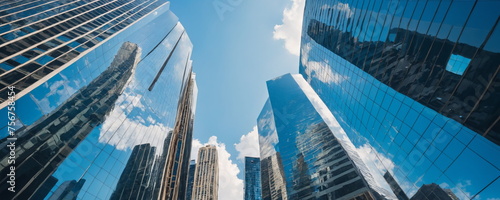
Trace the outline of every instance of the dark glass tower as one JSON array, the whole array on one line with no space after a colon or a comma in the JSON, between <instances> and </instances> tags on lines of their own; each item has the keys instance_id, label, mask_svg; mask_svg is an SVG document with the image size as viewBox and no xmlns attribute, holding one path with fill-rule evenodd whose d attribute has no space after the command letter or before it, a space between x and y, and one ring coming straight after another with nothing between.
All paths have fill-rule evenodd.
<instances>
[{"instance_id":1,"label":"dark glass tower","mask_svg":"<svg viewBox=\"0 0 500 200\"><path fill-rule=\"evenodd\" d=\"M261 187L260 163L260 158L250 157L245 157L245 171L244 192L244 199L247 200L262 200Z\"/></svg>"},{"instance_id":2,"label":"dark glass tower","mask_svg":"<svg viewBox=\"0 0 500 200\"><path fill-rule=\"evenodd\" d=\"M261 163L261 180L262 200L286 200L287 198L285 178L279 149L276 148L278 141L278 136L276 130L273 113L270 101L268 98L257 120L259 137L259 143Z\"/></svg>"},{"instance_id":3,"label":"dark glass tower","mask_svg":"<svg viewBox=\"0 0 500 200\"><path fill-rule=\"evenodd\" d=\"M390 173L391 172L387 172L384 174L384 178L387 182L398 199L399 200L407 200L409 199L405 192L402 190L400 186L394 178Z\"/></svg>"},{"instance_id":4,"label":"dark glass tower","mask_svg":"<svg viewBox=\"0 0 500 200\"><path fill-rule=\"evenodd\" d=\"M258 120L260 138L261 156L265 156L261 163L262 168L263 192L264 199L372 199L396 198L385 181L380 184L373 176L356 151L352 143L331 113L314 91L300 75L293 75L287 74L267 82L269 98ZM281 196L273 194L280 184L272 184L276 172L282 172L283 181L286 185L286 194L280 192ZM270 157L276 164L267 164ZM275 155L280 159L272 159ZM270 183L263 182L271 179ZM271 155L266 157L266 153Z\"/></svg>"},{"instance_id":5,"label":"dark glass tower","mask_svg":"<svg viewBox=\"0 0 500 200\"><path fill-rule=\"evenodd\" d=\"M170 11L168 2L153 0L98 0L68 1L64 0L18 1L0 1L0 114L6 116L10 113L14 118L0 117L0 155L0 173L7 174L14 170L15 176L0 176L2 183L15 178L15 184L0 184L0 197L8 199L42 199L46 198L87 199L120 199L124 196L143 199L176 199L187 177L197 90L190 57L193 45L177 17ZM15 111L9 105L9 87L15 87ZM13 151L16 155L14 164L9 156ZM15 149L8 148L13 141Z\"/></svg>"},{"instance_id":6,"label":"dark glass tower","mask_svg":"<svg viewBox=\"0 0 500 200\"><path fill-rule=\"evenodd\" d=\"M149 182L152 169L154 161L154 157L156 149L148 143L146 144L137 145L133 148L132 153L120 177L117 185L109 200L130 199L152 199L151 195L154 188L149 186Z\"/></svg>"},{"instance_id":7,"label":"dark glass tower","mask_svg":"<svg viewBox=\"0 0 500 200\"><path fill-rule=\"evenodd\" d=\"M422 185L420 189L417 192L411 199L412 200L430 199L449 200L460 200L448 189L443 189L438 185L434 183L430 184L426 184Z\"/></svg>"},{"instance_id":8,"label":"dark glass tower","mask_svg":"<svg viewBox=\"0 0 500 200\"><path fill-rule=\"evenodd\" d=\"M434 183L445 189L450 189L459 199L490 198L500 198L497 190L500 186L500 146L500 78L500 34L498 1L417 1L395 0L390 1L320 0L316 1L306 1L302 34L300 72L329 108L357 149L364 154L363 158L378 181L388 171L393 177L392 185L399 185L407 197L411 197L424 185Z\"/></svg>"},{"instance_id":9,"label":"dark glass tower","mask_svg":"<svg viewBox=\"0 0 500 200\"><path fill-rule=\"evenodd\" d=\"M196 167L196 165L195 160L191 160L190 163L188 175L187 184L186 192L184 200L191 200L193 188L194 180L194 175Z\"/></svg>"}]
</instances>

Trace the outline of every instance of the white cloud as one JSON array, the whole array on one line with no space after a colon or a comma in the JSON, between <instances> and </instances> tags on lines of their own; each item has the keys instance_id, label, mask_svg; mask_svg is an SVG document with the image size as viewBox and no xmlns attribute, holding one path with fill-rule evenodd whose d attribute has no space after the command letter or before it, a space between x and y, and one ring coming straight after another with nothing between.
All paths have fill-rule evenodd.
<instances>
[{"instance_id":1,"label":"white cloud","mask_svg":"<svg viewBox=\"0 0 500 200\"><path fill-rule=\"evenodd\" d=\"M114 146L119 150L124 150L131 149L136 145L148 143L153 144L157 144L158 149L163 149L163 142L157 142L165 139L165 133L168 133L172 128L168 127L154 119L154 117L150 115L142 117L139 115L133 115L131 114L134 108L144 110L145 108L141 101L142 95L135 95L127 90L117 100L115 104L116 105L106 118L100 130L99 143L106 143ZM148 134L136 134L139 132ZM144 117L149 121L145 122ZM160 154L162 152L159 151L156 153Z\"/></svg>"},{"instance_id":2,"label":"white cloud","mask_svg":"<svg viewBox=\"0 0 500 200\"><path fill-rule=\"evenodd\" d=\"M258 126L254 126L252 131L251 131L245 135L242 135L239 143L235 144L235 148L239 153L239 154L236 159L240 159L243 161L245 156L254 157L260 157L259 150L259 139L257 127Z\"/></svg>"},{"instance_id":3,"label":"white cloud","mask_svg":"<svg viewBox=\"0 0 500 200\"><path fill-rule=\"evenodd\" d=\"M305 73L309 75L309 79L312 77L316 78L324 83L332 84L333 83L338 85L339 84L348 79L348 77L339 74L333 71L330 65L328 60L325 60L321 62L309 60L309 53L311 49L312 48L310 43L306 43L302 48L302 50L301 55L302 53L301 60L302 63L305 67ZM310 82L310 80L306 80L309 82Z\"/></svg>"},{"instance_id":4,"label":"white cloud","mask_svg":"<svg viewBox=\"0 0 500 200\"><path fill-rule=\"evenodd\" d=\"M226 150L226 145L217 141L217 136L211 136L207 143L202 143L197 139L193 139L192 145L191 156L192 159L196 159L198 152L199 148L208 144L215 145L217 148L219 164L219 190L218 194L220 200L226 200L243 199L243 181L237 177L240 171L238 167L230 158L231 154Z\"/></svg>"},{"instance_id":5,"label":"white cloud","mask_svg":"<svg viewBox=\"0 0 500 200\"><path fill-rule=\"evenodd\" d=\"M69 85L71 84L79 86L79 81L70 81L67 77L62 74L58 74L61 76L61 80L56 81L50 85L46 82L40 87L44 87L50 90L44 97L39 100L34 96L30 93L31 99L36 103L40 110L43 114L47 114L53 111L57 106L62 104L65 101L70 98L72 94L78 91L73 87ZM51 103L48 99L50 98L57 99L57 103Z\"/></svg>"},{"instance_id":6,"label":"white cloud","mask_svg":"<svg viewBox=\"0 0 500 200\"><path fill-rule=\"evenodd\" d=\"M341 13L341 14L346 16L348 18L352 17L352 16L354 13L354 9L351 9L349 6L349 4L337 3L338 4L334 5L331 6L327 4L325 4L320 8L323 9L332 9L336 11Z\"/></svg>"},{"instance_id":7,"label":"white cloud","mask_svg":"<svg viewBox=\"0 0 500 200\"><path fill-rule=\"evenodd\" d=\"M472 194L466 190L467 187L472 185L472 184L470 180L465 180L467 181L462 181L456 184L455 183L455 187L450 188L450 185L448 183L444 182L438 185L444 189L449 189L460 199L470 199L472 196ZM474 198L477 199L481 199L479 195L478 195Z\"/></svg>"},{"instance_id":8,"label":"white cloud","mask_svg":"<svg viewBox=\"0 0 500 200\"><path fill-rule=\"evenodd\" d=\"M299 56L301 36L302 27L303 15L305 0L292 0L292 5L285 8L283 12L283 18L282 20L283 24L274 26L273 38L276 40L284 40L285 44L285 48L293 55Z\"/></svg>"},{"instance_id":9,"label":"white cloud","mask_svg":"<svg viewBox=\"0 0 500 200\"><path fill-rule=\"evenodd\" d=\"M376 186L380 188L384 188L387 191L392 191L387 182L382 175L388 170L394 177L394 169L395 165L392 160L391 160L375 150L370 144L366 143L365 144L356 148L356 152L363 161L370 173ZM403 188L408 189L411 187L405 187L406 185L403 186ZM399 181L400 185L404 184Z\"/></svg>"},{"instance_id":10,"label":"white cloud","mask_svg":"<svg viewBox=\"0 0 500 200\"><path fill-rule=\"evenodd\" d=\"M149 143L158 148L156 149L163 149L163 141L167 135L173 128L164 123L159 122L158 116L153 114L150 111L146 112L146 107L144 103L146 99L134 89L139 84L134 73L128 81L128 84L116 101L114 107L107 116L100 130L99 143L106 143L113 146L119 150L124 150L131 149L136 145ZM156 154L161 154L161 151L157 151ZM134 66L132 73L136 72Z\"/></svg>"}]
</instances>

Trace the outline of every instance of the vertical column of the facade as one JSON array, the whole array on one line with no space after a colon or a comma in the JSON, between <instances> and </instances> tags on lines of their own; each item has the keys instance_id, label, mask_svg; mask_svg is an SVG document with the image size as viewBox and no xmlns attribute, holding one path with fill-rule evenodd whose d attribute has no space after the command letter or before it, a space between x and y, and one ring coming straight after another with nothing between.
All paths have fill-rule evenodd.
<instances>
[{"instance_id":1,"label":"vertical column of the facade","mask_svg":"<svg viewBox=\"0 0 500 200\"><path fill-rule=\"evenodd\" d=\"M262 199L261 188L261 175L260 171L261 167L260 168L261 161L260 163L260 158L256 157L245 157L245 172L244 193L244 199L247 200L258 200Z\"/></svg>"},{"instance_id":2,"label":"vertical column of the facade","mask_svg":"<svg viewBox=\"0 0 500 200\"><path fill-rule=\"evenodd\" d=\"M160 199L173 200L177 200L179 197L179 193L185 195L187 177L188 173L189 159L191 147L194 116L193 103L197 100L193 99L196 97L194 86L196 88L195 75L188 72L190 74L186 83L187 83L181 91L182 93L177 113L176 124L172 133L168 147L167 155L163 173L162 190ZM190 62L186 62L187 65ZM169 56L167 60L171 57Z\"/></svg>"}]
</instances>

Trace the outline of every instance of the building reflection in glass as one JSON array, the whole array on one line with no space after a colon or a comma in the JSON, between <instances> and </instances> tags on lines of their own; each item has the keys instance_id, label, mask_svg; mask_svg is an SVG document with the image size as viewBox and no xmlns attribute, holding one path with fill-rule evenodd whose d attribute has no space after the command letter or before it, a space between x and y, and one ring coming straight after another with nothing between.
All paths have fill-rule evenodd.
<instances>
[{"instance_id":1,"label":"building reflection in glass","mask_svg":"<svg viewBox=\"0 0 500 200\"><path fill-rule=\"evenodd\" d=\"M415 195L410 199L413 200L430 199L451 200L459 200L453 192L449 189L444 189L442 188L438 185L434 183L430 183L432 184L426 184L422 185Z\"/></svg>"},{"instance_id":2,"label":"building reflection in glass","mask_svg":"<svg viewBox=\"0 0 500 200\"><path fill-rule=\"evenodd\" d=\"M287 74L267 82L269 94L269 99L259 117L258 121L261 149L265 151L261 155L271 153L271 156L264 157L261 162L262 171L263 199L302 199L387 199L396 198L386 182L378 183L372 176L370 171L357 153L352 143L333 116L305 80L299 75L293 75ZM273 183L277 173L281 175L283 181L286 185L286 193L279 197L275 194L282 188L272 187L279 184ZM270 161L275 160L276 163L267 163ZM275 155L278 159L272 159Z\"/></svg>"},{"instance_id":3,"label":"building reflection in glass","mask_svg":"<svg viewBox=\"0 0 500 200\"><path fill-rule=\"evenodd\" d=\"M16 147L17 162L16 167L19 169L16 174L17 182L19 188L15 198L28 199L54 172L54 171L84 138L97 126L103 122L111 110L132 75L134 70L138 63L141 52L137 45L132 43L124 43L116 55L111 65L94 80L74 94L74 95L48 115L31 125L23 128L16 132L18 139L16 140L17 148ZM4 155L1 161L4 165L2 166L1 173L7 174L9 170L8 160L8 156ZM9 142L5 137L2 142L5 143ZM4 177L2 181L6 182L8 177ZM1 187L8 187L4 183Z\"/></svg>"},{"instance_id":4,"label":"building reflection in glass","mask_svg":"<svg viewBox=\"0 0 500 200\"><path fill-rule=\"evenodd\" d=\"M139 195L144 199L176 199L187 175L197 90L192 69L191 52L193 47L187 34L175 15L170 11L168 2L151 0L141 1L75 1L60 9L61 13L49 13L60 19L61 15L69 15L69 7L78 5L81 12L89 11L89 15L76 17L75 20L85 20L80 23L61 23L69 29L74 28L69 35L61 35L52 41L57 46L45 46L28 55L28 60L15 58L18 62L0 62L0 67L19 67L12 71L0 70L0 86L18 85L11 80L2 78L28 74L25 65L36 71L33 77L23 77L19 85L16 113L17 142L16 155L16 193L8 192L5 184L0 184L0 196L9 199L45 199L58 197L84 199L109 199L118 195L129 196ZM6 126L0 126L1 133L0 168L5 171L8 166L6 162ZM21 39L0 44L0 60L19 52L4 48L3 45L23 43ZM43 38L55 37L63 30L59 27L44 33ZM9 32L2 23L0 31L0 40L9 41L3 31ZM38 59L37 55L46 51L55 52L49 56ZM37 7L30 10L37 15L48 7ZM112 9L96 15L104 9L95 7L105 5ZM0 113L7 113L7 108L1 103ZM137 174L134 178L123 171L131 171ZM139 165L138 160L145 161L149 166ZM130 187L128 180L138 183ZM0 118L1 124L7 124L4 118ZM77 185L81 184L70 189L67 185ZM48 21L40 17L37 21ZM41 26L34 30L42 29L47 26ZM50 1L57 4L62 1ZM99 24L104 26L91 27Z\"/></svg>"},{"instance_id":5,"label":"building reflection in glass","mask_svg":"<svg viewBox=\"0 0 500 200\"><path fill-rule=\"evenodd\" d=\"M450 190L458 199L476 199L499 198L497 190L500 186L500 169L499 124L500 109L498 102L500 87L499 83L500 51L497 44L500 38L499 15L495 8L500 5L498 1L383 1L322 0L318 1L306 1L302 33L300 66L299 71L331 111L349 137L378 182L386 181L380 176L388 172L408 197L412 197L425 185L435 184L444 190Z\"/></svg>"},{"instance_id":6,"label":"building reflection in glass","mask_svg":"<svg viewBox=\"0 0 500 200\"><path fill-rule=\"evenodd\" d=\"M196 165L195 160L191 160L190 163L188 175L187 184L186 192L184 200L191 200L193 188L194 180L194 175L196 167ZM182 197L181 194L180 196Z\"/></svg>"},{"instance_id":7,"label":"building reflection in glass","mask_svg":"<svg viewBox=\"0 0 500 200\"><path fill-rule=\"evenodd\" d=\"M110 198L111 200L120 199L152 199L151 195L153 194L154 184L150 184L153 178L151 178L152 170L155 158L155 148L148 144L138 145L133 148L132 153L121 175L118 183L113 193Z\"/></svg>"},{"instance_id":8,"label":"building reflection in glass","mask_svg":"<svg viewBox=\"0 0 500 200\"><path fill-rule=\"evenodd\" d=\"M261 178L262 200L287 200L286 185L284 175L283 167L279 150L277 147L278 141L278 137L275 128L274 116L269 98L265 104L257 120L259 137L259 143L261 163Z\"/></svg>"},{"instance_id":9,"label":"building reflection in glass","mask_svg":"<svg viewBox=\"0 0 500 200\"><path fill-rule=\"evenodd\" d=\"M61 184L57 189L52 196L49 197L49 200L65 200L67 199L76 200L79 193L81 189L85 183L85 179L82 179L78 181L75 180L67 181Z\"/></svg>"},{"instance_id":10,"label":"building reflection in glass","mask_svg":"<svg viewBox=\"0 0 500 200\"><path fill-rule=\"evenodd\" d=\"M394 193L397 197L398 200L406 200L410 199L408 197L394 178L390 173L390 172L387 171L384 175L384 178L387 182L391 188Z\"/></svg>"}]
</instances>

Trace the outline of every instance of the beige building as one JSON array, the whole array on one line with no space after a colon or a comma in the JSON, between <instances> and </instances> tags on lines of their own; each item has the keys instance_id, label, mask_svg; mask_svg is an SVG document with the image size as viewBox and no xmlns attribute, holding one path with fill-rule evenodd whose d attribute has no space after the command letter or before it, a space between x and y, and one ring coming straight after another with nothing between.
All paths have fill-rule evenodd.
<instances>
[{"instance_id":1,"label":"beige building","mask_svg":"<svg viewBox=\"0 0 500 200\"><path fill-rule=\"evenodd\" d=\"M218 200L218 185L219 177L218 160L218 156L216 146L208 145L199 149L197 161L196 168L194 176L194 182L192 192L192 200Z\"/></svg>"}]
</instances>

